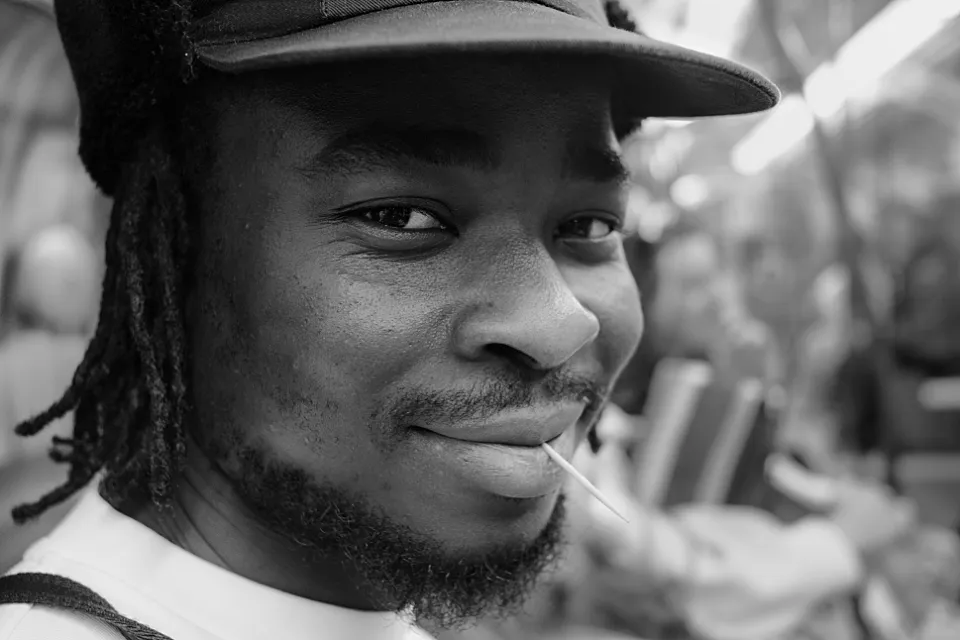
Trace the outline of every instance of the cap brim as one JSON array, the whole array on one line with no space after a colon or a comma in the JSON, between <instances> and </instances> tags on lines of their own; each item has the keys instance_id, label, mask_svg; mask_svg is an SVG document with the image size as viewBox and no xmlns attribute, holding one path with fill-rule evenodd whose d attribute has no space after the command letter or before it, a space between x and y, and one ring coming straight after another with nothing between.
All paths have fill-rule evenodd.
<instances>
[{"instance_id":1,"label":"cap brim","mask_svg":"<svg viewBox=\"0 0 960 640\"><path fill-rule=\"evenodd\" d=\"M491 53L581 55L605 59L617 72L615 101L631 117L691 118L752 113L775 107L781 96L776 86L755 71L731 61L583 19L535 3L510 0L449 0L441 2L427 2L373 12L289 35L238 42L200 43L197 57L207 66L230 73L294 66L387 57Z\"/></svg>"}]
</instances>

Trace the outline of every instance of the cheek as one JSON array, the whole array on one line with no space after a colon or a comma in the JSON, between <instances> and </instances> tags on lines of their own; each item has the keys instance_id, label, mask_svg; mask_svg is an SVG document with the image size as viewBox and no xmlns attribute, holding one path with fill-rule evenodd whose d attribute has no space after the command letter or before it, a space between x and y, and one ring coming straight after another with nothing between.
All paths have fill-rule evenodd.
<instances>
[{"instance_id":1,"label":"cheek","mask_svg":"<svg viewBox=\"0 0 960 640\"><path fill-rule=\"evenodd\" d=\"M248 440L253 434L277 454L331 480L357 482L356 470L366 464L376 466L384 449L384 441L393 435L387 426L372 422L390 386L432 352L443 323L428 295L396 279L349 268L350 260L288 237L278 244L284 251L271 251L272 242L243 249L244 258L228 277L208 277L200 316L207 347L200 346L198 361L205 368L197 388L205 391L207 420L241 426Z\"/></svg>"},{"instance_id":2,"label":"cheek","mask_svg":"<svg viewBox=\"0 0 960 640\"><path fill-rule=\"evenodd\" d=\"M596 315L600 323L600 333L598 337L598 350L605 370L617 376L626 364L638 346L644 330L644 321L639 292L635 279L626 265L616 264L604 269L603 273L587 273L582 279L582 286L578 286L580 302Z\"/></svg>"},{"instance_id":3,"label":"cheek","mask_svg":"<svg viewBox=\"0 0 960 640\"><path fill-rule=\"evenodd\" d=\"M283 328L280 338L297 350L298 371L314 386L325 386L338 397L358 407L375 408L387 387L434 350L440 323L428 296L403 287L393 287L352 274L318 273L316 265L302 268L296 279L297 295L276 301L274 308L283 307L288 316L306 315L300 326Z\"/></svg>"}]
</instances>

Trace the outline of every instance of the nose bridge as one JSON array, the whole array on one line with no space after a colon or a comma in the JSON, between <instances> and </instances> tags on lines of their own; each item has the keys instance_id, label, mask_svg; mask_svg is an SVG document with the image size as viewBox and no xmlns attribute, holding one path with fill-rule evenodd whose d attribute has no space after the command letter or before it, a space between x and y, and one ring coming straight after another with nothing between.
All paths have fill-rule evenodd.
<instances>
[{"instance_id":1,"label":"nose bridge","mask_svg":"<svg viewBox=\"0 0 960 640\"><path fill-rule=\"evenodd\" d=\"M459 338L462 346L474 357L496 345L520 353L541 368L551 368L561 365L597 337L599 330L598 318L581 303L552 256L542 244L531 240L516 239L502 243L495 254L486 257L477 271L468 311L461 324Z\"/></svg>"}]
</instances>

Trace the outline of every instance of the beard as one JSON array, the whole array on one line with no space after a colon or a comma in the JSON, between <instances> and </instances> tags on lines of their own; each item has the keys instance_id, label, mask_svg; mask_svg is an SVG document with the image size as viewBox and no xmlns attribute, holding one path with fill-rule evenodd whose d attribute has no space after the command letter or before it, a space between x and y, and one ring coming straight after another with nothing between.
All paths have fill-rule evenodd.
<instances>
[{"instance_id":1,"label":"beard","mask_svg":"<svg viewBox=\"0 0 960 640\"><path fill-rule=\"evenodd\" d=\"M323 556L341 557L354 568L376 596L378 608L403 612L442 628L460 628L482 617L505 617L519 612L541 576L557 561L562 544L565 513L564 496L560 495L546 527L534 540L525 544L506 545L479 554L458 554L445 549L442 543L392 520L359 496L333 486L322 486L297 467L269 458L267 453L247 445L232 453L241 464L233 483L248 507L272 530Z\"/></svg>"}]
</instances>

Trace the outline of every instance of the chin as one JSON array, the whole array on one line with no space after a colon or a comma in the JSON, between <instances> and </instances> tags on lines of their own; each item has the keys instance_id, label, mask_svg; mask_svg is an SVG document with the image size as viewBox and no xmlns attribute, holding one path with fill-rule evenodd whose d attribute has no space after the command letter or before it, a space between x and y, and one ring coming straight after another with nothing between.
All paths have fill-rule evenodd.
<instances>
[{"instance_id":1,"label":"chin","mask_svg":"<svg viewBox=\"0 0 960 640\"><path fill-rule=\"evenodd\" d=\"M487 494L442 515L435 510L431 515L431 523L422 530L428 535L438 540L453 555L475 556L507 549L522 549L534 543L549 527L562 525L565 518L562 507L561 492L556 492L536 498L515 499Z\"/></svg>"},{"instance_id":2,"label":"chin","mask_svg":"<svg viewBox=\"0 0 960 640\"><path fill-rule=\"evenodd\" d=\"M343 488L319 484L301 468L263 463L262 452L253 451L239 459L245 464L236 486L246 502L265 526L326 556L350 562L383 607L412 612L418 618L436 621L446 626L495 612L515 611L535 587L540 575L556 562L563 540L564 501L559 489L538 498L509 499L440 477L404 485L406 490L388 497L351 492Z\"/></svg>"}]
</instances>

